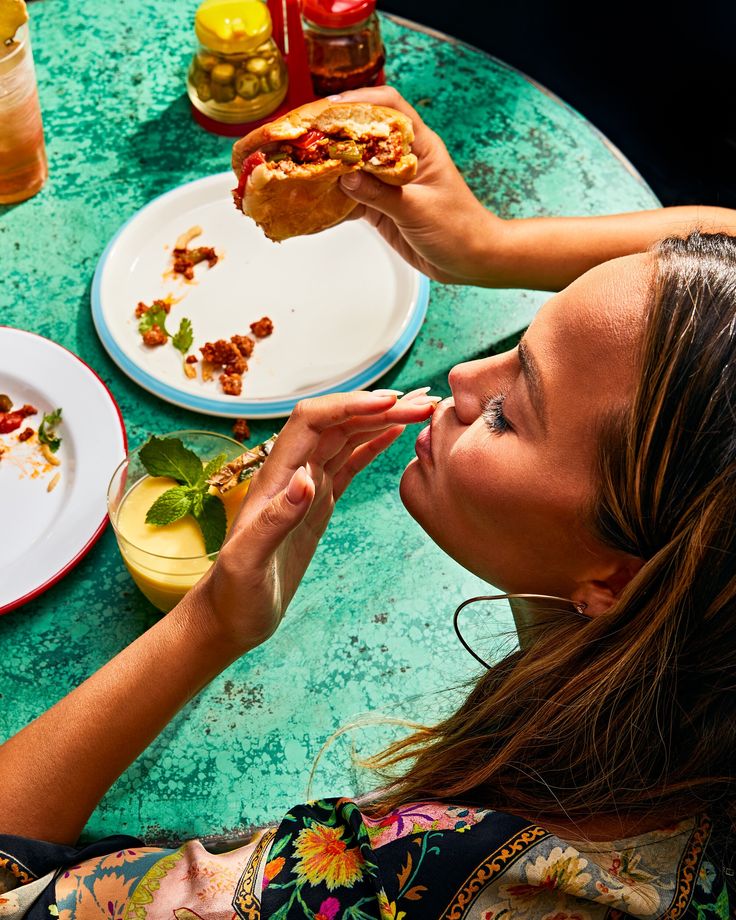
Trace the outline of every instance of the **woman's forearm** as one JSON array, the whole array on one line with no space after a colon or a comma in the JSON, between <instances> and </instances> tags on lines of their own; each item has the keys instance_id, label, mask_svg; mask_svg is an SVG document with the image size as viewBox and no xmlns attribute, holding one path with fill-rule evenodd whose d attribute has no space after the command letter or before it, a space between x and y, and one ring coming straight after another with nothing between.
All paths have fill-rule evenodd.
<instances>
[{"instance_id":1,"label":"woman's forearm","mask_svg":"<svg viewBox=\"0 0 736 920\"><path fill-rule=\"evenodd\" d=\"M75 842L94 808L110 786L160 732L185 703L238 656L238 651L215 635L193 589L184 601L90 678L0 747L0 832L64 843Z\"/></svg>"},{"instance_id":2,"label":"woman's forearm","mask_svg":"<svg viewBox=\"0 0 736 920\"><path fill-rule=\"evenodd\" d=\"M736 234L736 211L723 208L699 206L684 206L599 217L549 217L507 220L492 217L483 259L485 266L474 283L490 287L513 287L555 291L560 290L593 266L616 257L644 251L655 241L671 235L683 235L696 228L709 232L722 231Z\"/></svg>"}]
</instances>

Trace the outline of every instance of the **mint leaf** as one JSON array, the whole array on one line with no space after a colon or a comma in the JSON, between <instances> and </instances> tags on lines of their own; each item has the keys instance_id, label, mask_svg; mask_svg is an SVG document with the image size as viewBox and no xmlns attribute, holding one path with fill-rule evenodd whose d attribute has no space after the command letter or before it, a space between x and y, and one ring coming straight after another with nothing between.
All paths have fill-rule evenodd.
<instances>
[{"instance_id":1,"label":"mint leaf","mask_svg":"<svg viewBox=\"0 0 736 920\"><path fill-rule=\"evenodd\" d=\"M172 345L179 350L182 354L186 354L193 342L193 330L191 321L185 317L181 321L178 331L172 336Z\"/></svg>"},{"instance_id":2,"label":"mint leaf","mask_svg":"<svg viewBox=\"0 0 736 920\"><path fill-rule=\"evenodd\" d=\"M56 435L56 427L61 423L62 417L62 409L58 408L52 412L44 415L38 430L38 437L40 441L46 444L53 453L58 451L62 439Z\"/></svg>"},{"instance_id":3,"label":"mint leaf","mask_svg":"<svg viewBox=\"0 0 736 920\"><path fill-rule=\"evenodd\" d=\"M222 546L226 535L227 527L227 521L225 507L220 497L206 492L203 496L201 511L195 517L201 529L207 554L218 552Z\"/></svg>"},{"instance_id":4,"label":"mint leaf","mask_svg":"<svg viewBox=\"0 0 736 920\"><path fill-rule=\"evenodd\" d=\"M162 476L174 479L182 485L195 486L199 483L202 472L202 463L195 453L184 446L179 438L159 438L153 435L140 450L140 459L147 472L152 476Z\"/></svg>"},{"instance_id":5,"label":"mint leaf","mask_svg":"<svg viewBox=\"0 0 736 920\"><path fill-rule=\"evenodd\" d=\"M146 523L161 526L170 524L190 513L192 506L192 490L181 485L170 489L160 495L148 510L145 519Z\"/></svg>"},{"instance_id":6,"label":"mint leaf","mask_svg":"<svg viewBox=\"0 0 736 920\"><path fill-rule=\"evenodd\" d=\"M152 306L141 316L138 328L141 335L151 330L155 324L168 336L169 334L165 327L167 314L164 308L155 308Z\"/></svg>"},{"instance_id":7,"label":"mint leaf","mask_svg":"<svg viewBox=\"0 0 736 920\"><path fill-rule=\"evenodd\" d=\"M227 455L223 453L210 460L204 467L200 479L200 484L205 485L208 479L220 470L227 460Z\"/></svg>"}]
</instances>

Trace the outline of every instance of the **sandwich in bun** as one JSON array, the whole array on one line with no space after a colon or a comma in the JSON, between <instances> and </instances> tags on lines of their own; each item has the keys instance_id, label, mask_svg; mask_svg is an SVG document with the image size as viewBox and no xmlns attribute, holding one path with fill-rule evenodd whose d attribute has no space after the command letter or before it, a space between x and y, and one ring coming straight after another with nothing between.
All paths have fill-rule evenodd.
<instances>
[{"instance_id":1,"label":"sandwich in bun","mask_svg":"<svg viewBox=\"0 0 736 920\"><path fill-rule=\"evenodd\" d=\"M341 103L324 99L301 106L282 117L253 131L235 145L232 163L240 181L233 194L236 207L255 221L269 239L279 241L296 236L314 233L334 225L346 218L357 204L340 189L339 176L361 169L392 185L404 185L416 176L417 160L410 147L414 138L411 120L392 108L366 103Z\"/></svg>"}]
</instances>

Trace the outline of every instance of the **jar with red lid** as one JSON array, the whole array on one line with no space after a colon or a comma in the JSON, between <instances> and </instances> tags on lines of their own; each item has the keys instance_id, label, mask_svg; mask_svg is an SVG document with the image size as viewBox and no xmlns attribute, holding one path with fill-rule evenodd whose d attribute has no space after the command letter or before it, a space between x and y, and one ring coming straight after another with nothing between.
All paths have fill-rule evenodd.
<instances>
[{"instance_id":1,"label":"jar with red lid","mask_svg":"<svg viewBox=\"0 0 736 920\"><path fill-rule=\"evenodd\" d=\"M376 85L384 82L383 73L385 58L379 23L375 10L375 0L301 0L304 36L315 95L325 96L360 87Z\"/></svg>"}]
</instances>

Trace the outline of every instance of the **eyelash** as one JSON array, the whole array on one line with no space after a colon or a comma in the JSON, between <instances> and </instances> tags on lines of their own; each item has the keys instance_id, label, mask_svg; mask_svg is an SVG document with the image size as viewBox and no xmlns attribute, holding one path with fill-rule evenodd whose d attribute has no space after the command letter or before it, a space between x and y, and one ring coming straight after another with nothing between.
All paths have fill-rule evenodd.
<instances>
[{"instance_id":1,"label":"eyelash","mask_svg":"<svg viewBox=\"0 0 736 920\"><path fill-rule=\"evenodd\" d=\"M493 432L499 434L512 429L508 421L503 412L503 404L506 398L506 393L502 392L494 395L489 394L483 398L481 415L488 428Z\"/></svg>"}]
</instances>

